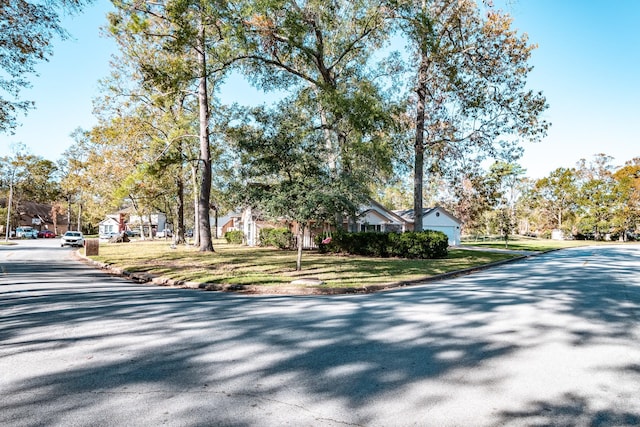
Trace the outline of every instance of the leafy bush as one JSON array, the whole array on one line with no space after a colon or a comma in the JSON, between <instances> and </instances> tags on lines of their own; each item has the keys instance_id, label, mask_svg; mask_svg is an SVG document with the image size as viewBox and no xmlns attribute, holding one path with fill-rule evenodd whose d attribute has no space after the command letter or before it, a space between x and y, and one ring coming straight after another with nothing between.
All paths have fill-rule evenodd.
<instances>
[{"instance_id":1,"label":"leafy bush","mask_svg":"<svg viewBox=\"0 0 640 427\"><path fill-rule=\"evenodd\" d=\"M260 238L260 246L272 246L276 247L280 249L290 249L294 246L293 243L293 235L289 229L285 228L264 228L260 230L259 240Z\"/></svg>"},{"instance_id":2,"label":"leafy bush","mask_svg":"<svg viewBox=\"0 0 640 427\"><path fill-rule=\"evenodd\" d=\"M404 258L417 258L421 259L442 258L447 257L448 237L442 232L430 230L419 232L391 233L369 232L360 232L352 233L336 232L330 239L316 238L320 253L344 253L367 256L380 257L394 256Z\"/></svg>"},{"instance_id":3,"label":"leafy bush","mask_svg":"<svg viewBox=\"0 0 640 427\"><path fill-rule=\"evenodd\" d=\"M244 239L244 233L240 230L233 230L231 231L227 231L224 236L224 237L229 244L242 244Z\"/></svg>"},{"instance_id":4,"label":"leafy bush","mask_svg":"<svg viewBox=\"0 0 640 427\"><path fill-rule=\"evenodd\" d=\"M442 258L447 257L448 238L443 232L430 230L418 232L409 232L393 235L392 251L392 255L404 258L417 258L421 259Z\"/></svg>"}]
</instances>

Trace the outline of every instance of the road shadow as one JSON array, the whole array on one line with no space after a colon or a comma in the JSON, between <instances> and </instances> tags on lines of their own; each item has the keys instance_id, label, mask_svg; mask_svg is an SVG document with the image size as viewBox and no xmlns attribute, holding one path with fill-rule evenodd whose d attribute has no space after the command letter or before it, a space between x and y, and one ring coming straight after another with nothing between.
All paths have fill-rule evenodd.
<instances>
[{"instance_id":1,"label":"road shadow","mask_svg":"<svg viewBox=\"0 0 640 427\"><path fill-rule=\"evenodd\" d=\"M134 285L69 261L47 262L45 273L40 266L17 263L0 281L0 364L19 370L18 364L42 354L50 365L0 380L5 398L0 405L0 423L7 425L63 425L73 413L83 413L83 424L99 424L105 412L117 411L116 421L156 411L151 420L176 425L277 425L272 408L288 410L293 420L302 413L319 421L334 415L338 407L344 412L334 422L362 425L402 425L402 414L424 414L426 426L437 408L459 399L456 393L482 387L492 390L509 381L508 373L487 368L510 360L515 355L541 347L562 332L563 345L587 349L608 340L634 345L640 310L640 282L626 266L639 264L637 249L611 249L604 259L591 249L577 249L531 259L470 276L371 295L307 297L248 296ZM638 425L640 414L620 407L594 408L586 394L564 393L549 399L530 399L516 409L499 411L477 425ZM385 405L399 397L400 413L392 420L381 418ZM607 369L638 376L638 363L612 364ZM186 392L193 398L186 402L175 396ZM573 319L572 323L554 325L556 319ZM46 408L45 412L32 412L34 407ZM260 407L270 408L258 417Z\"/></svg>"}]
</instances>

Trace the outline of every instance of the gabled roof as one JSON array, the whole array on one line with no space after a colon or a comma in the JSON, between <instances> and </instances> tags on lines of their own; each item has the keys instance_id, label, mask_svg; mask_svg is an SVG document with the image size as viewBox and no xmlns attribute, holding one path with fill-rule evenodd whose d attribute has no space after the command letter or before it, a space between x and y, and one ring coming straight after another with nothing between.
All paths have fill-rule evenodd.
<instances>
[{"instance_id":1,"label":"gabled roof","mask_svg":"<svg viewBox=\"0 0 640 427\"><path fill-rule=\"evenodd\" d=\"M12 206L12 210L19 218L18 225L32 225L32 218L39 218L42 225L49 224L53 224L52 209L52 205L39 203L28 201L24 201ZM58 225L67 225L67 219L66 215L58 215L56 221ZM0 199L0 207L6 208L7 200L5 199Z\"/></svg>"},{"instance_id":2,"label":"gabled roof","mask_svg":"<svg viewBox=\"0 0 640 427\"><path fill-rule=\"evenodd\" d=\"M370 200L371 206L378 212L388 216L391 219L400 223L404 223L409 222L404 218L402 216L397 214L397 212L389 210L381 204L371 199ZM373 209L368 209L361 212L361 215L366 213Z\"/></svg>"},{"instance_id":3,"label":"gabled roof","mask_svg":"<svg viewBox=\"0 0 640 427\"><path fill-rule=\"evenodd\" d=\"M450 213L445 209L441 207L432 207L430 208L423 208L422 214L424 218L433 212L438 211L446 215L451 219L457 223L462 224L462 221L457 218ZM398 215L402 217L407 221L413 223L415 219L414 209L406 209L404 210L395 210L394 212Z\"/></svg>"},{"instance_id":4,"label":"gabled roof","mask_svg":"<svg viewBox=\"0 0 640 427\"><path fill-rule=\"evenodd\" d=\"M119 224L119 217L116 215L106 215L106 218L99 222L101 223L98 224L102 224L110 222L114 222L117 224Z\"/></svg>"}]
</instances>

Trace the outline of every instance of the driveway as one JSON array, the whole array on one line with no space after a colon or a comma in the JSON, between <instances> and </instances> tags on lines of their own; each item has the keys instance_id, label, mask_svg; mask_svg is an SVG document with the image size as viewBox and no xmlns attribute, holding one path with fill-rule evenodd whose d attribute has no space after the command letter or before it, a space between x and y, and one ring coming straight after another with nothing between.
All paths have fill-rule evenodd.
<instances>
[{"instance_id":1,"label":"driveway","mask_svg":"<svg viewBox=\"0 0 640 427\"><path fill-rule=\"evenodd\" d=\"M70 249L60 249L55 243L38 240L0 249L0 426L58 425L291 426L419 426L640 425L640 246L581 248L553 252L467 276L375 294L312 297L250 296L136 285L89 268L70 259Z\"/></svg>"}]
</instances>

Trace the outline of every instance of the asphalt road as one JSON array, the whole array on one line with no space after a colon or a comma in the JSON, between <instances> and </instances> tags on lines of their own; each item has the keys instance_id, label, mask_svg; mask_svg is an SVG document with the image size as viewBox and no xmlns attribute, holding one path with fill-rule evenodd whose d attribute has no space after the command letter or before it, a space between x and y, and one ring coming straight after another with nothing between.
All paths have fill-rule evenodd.
<instances>
[{"instance_id":1,"label":"asphalt road","mask_svg":"<svg viewBox=\"0 0 640 427\"><path fill-rule=\"evenodd\" d=\"M0 249L0 426L346 426L528 426L532 425L595 426L640 425L640 246L584 248L554 252L463 277L370 295L326 296L248 296L137 285L102 273L70 259L71 248L60 249L57 241L36 240Z\"/></svg>"}]
</instances>

